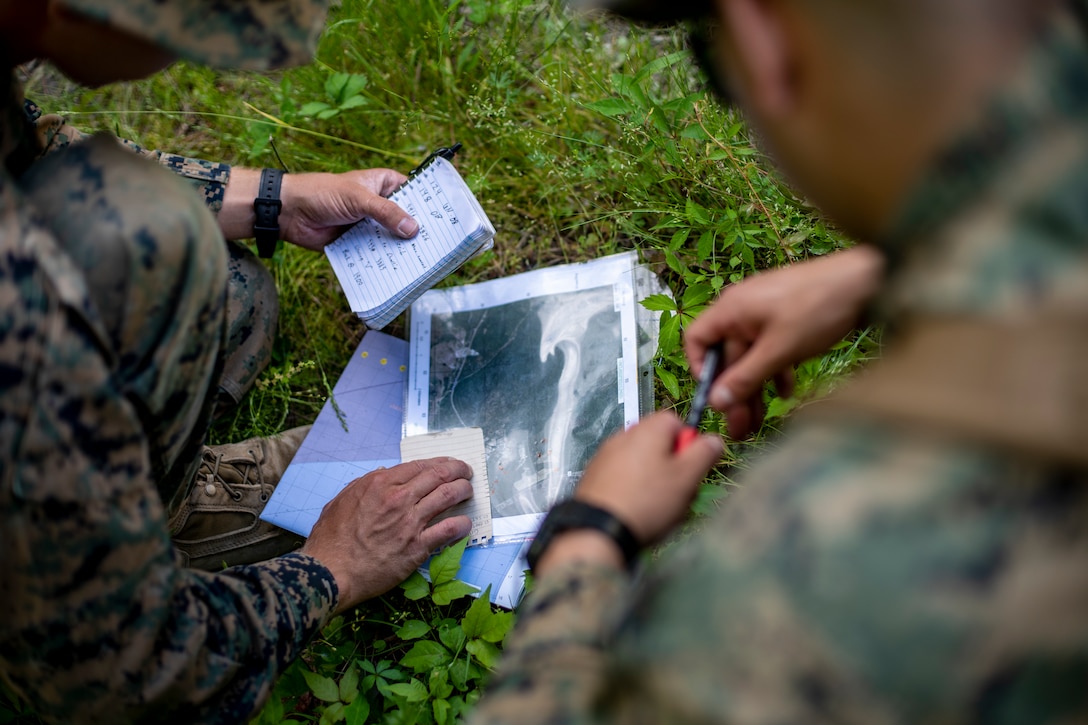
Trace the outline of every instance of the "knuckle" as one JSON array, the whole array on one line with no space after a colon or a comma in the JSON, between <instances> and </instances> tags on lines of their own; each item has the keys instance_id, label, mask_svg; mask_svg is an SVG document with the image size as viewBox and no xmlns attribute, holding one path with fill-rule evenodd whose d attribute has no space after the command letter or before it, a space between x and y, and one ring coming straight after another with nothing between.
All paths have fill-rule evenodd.
<instances>
[{"instance_id":1,"label":"knuckle","mask_svg":"<svg viewBox=\"0 0 1088 725\"><path fill-rule=\"evenodd\" d=\"M447 509L460 501L462 492L455 487L452 482L440 486L436 489L435 494L439 503L441 504L442 509Z\"/></svg>"}]
</instances>

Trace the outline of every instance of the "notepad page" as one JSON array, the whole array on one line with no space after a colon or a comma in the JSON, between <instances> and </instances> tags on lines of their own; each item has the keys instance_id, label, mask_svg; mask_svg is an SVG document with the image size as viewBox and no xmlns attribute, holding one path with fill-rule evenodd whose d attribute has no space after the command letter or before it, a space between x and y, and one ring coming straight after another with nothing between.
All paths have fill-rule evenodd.
<instances>
[{"instance_id":1,"label":"notepad page","mask_svg":"<svg viewBox=\"0 0 1088 725\"><path fill-rule=\"evenodd\" d=\"M364 219L325 249L354 310L364 316L417 287L420 280L442 276L474 252L479 244L479 235L482 226L477 204L471 203L472 196L454 167L446 159L439 158L390 197L419 223L419 233L409 241L398 238L371 219Z\"/></svg>"},{"instance_id":2,"label":"notepad page","mask_svg":"<svg viewBox=\"0 0 1088 725\"><path fill-rule=\"evenodd\" d=\"M468 463L473 471L472 483L473 497L434 518L431 523L457 515L468 515L472 521L472 528L469 537L469 544L485 543L492 538L492 521L490 495L483 432L481 428L462 428L436 432L404 438L401 442L401 457L403 462L443 456L453 457Z\"/></svg>"}]
</instances>

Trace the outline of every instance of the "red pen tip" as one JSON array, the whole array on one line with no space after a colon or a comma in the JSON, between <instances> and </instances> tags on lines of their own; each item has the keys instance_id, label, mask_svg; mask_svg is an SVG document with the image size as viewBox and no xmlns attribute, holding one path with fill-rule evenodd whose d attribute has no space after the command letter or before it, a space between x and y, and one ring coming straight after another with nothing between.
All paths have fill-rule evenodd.
<instances>
[{"instance_id":1,"label":"red pen tip","mask_svg":"<svg viewBox=\"0 0 1088 725\"><path fill-rule=\"evenodd\" d=\"M677 436L673 452L678 453L686 449L692 442L698 438L699 434L698 429L691 427L684 427Z\"/></svg>"}]
</instances>

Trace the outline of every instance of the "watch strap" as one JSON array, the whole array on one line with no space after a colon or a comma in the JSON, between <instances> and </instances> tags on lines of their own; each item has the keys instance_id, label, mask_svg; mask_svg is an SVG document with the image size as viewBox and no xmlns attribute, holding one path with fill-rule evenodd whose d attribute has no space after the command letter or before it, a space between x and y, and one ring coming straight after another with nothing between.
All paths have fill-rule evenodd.
<instances>
[{"instance_id":1,"label":"watch strap","mask_svg":"<svg viewBox=\"0 0 1088 725\"><path fill-rule=\"evenodd\" d=\"M255 214L254 229L254 236L258 250L258 255L262 258L271 258L275 252L280 236L279 217L282 207L280 194L283 172L278 169L266 168L262 169L258 192L253 204Z\"/></svg>"},{"instance_id":2,"label":"watch strap","mask_svg":"<svg viewBox=\"0 0 1088 725\"><path fill-rule=\"evenodd\" d=\"M612 539L620 549L628 569L633 566L642 547L631 530L621 521L607 510L576 499L568 499L557 504L549 511L531 545L527 557L530 570L535 571L537 563L548 547L555 536L565 531L580 529L593 529L599 531Z\"/></svg>"}]
</instances>

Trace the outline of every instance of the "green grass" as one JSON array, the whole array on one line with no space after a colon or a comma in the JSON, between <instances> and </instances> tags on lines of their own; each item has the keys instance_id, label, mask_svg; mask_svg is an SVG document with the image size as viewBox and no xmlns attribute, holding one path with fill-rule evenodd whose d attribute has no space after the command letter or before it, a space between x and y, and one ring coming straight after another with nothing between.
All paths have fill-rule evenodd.
<instances>
[{"instance_id":1,"label":"green grass","mask_svg":"<svg viewBox=\"0 0 1088 725\"><path fill-rule=\"evenodd\" d=\"M664 314L658 364L658 407L686 412L693 386L679 344L683 326L724 286L760 270L833 251L845 242L785 186L754 149L742 117L717 107L705 93L678 33L571 15L559 3L510 0L456 2L348 0L334 10L314 64L269 75L222 73L180 64L145 82L90 91L74 88L43 66L29 72L26 92L49 112L65 113L80 129L105 129L155 148L249 166L278 166L269 137L290 171L338 171L380 165L407 171L434 147L460 141L466 146L456 162L498 230L494 251L470 263L442 284L455 285L633 249L668 283L677 302ZM281 681L262 722L361 720L356 692L365 699L371 722L448 722L476 698L500 642L466 636L470 598L436 604L433 591L395 591L332 623ZM312 421L363 332L323 255L283 247L271 262L281 293L281 328L272 365L240 408L213 430L213 441L223 442ZM873 336L866 332L800 368L799 397L824 388L874 351ZM778 425L794 403L769 399L771 416L756 443L735 445L696 503L698 511L710 510L728 489L731 467L743 465L744 453ZM426 640L437 659L408 657ZM721 430L722 421L711 413L707 425ZM399 320L386 331L403 333Z\"/></svg>"}]
</instances>

